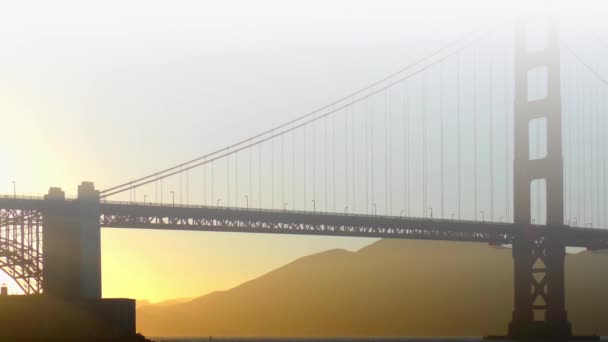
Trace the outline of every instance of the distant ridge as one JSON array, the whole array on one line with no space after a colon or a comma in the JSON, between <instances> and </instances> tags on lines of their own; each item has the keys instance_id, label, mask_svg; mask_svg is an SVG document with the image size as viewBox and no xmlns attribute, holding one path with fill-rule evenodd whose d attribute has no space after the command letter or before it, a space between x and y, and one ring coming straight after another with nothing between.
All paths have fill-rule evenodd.
<instances>
[{"instance_id":1,"label":"distant ridge","mask_svg":"<svg viewBox=\"0 0 608 342\"><path fill-rule=\"evenodd\" d=\"M301 258L266 274L227 291L219 291L182 303L149 304L138 308L138 330L149 336L409 336L475 336L504 333L511 316L512 304L512 258L510 249L499 249L483 244L401 240L380 240L356 252L341 250L331 250ZM567 256L567 303L570 317L577 333L608 333L608 254L583 253Z\"/></svg>"},{"instance_id":2,"label":"distant ridge","mask_svg":"<svg viewBox=\"0 0 608 342\"><path fill-rule=\"evenodd\" d=\"M192 298L178 298L176 299L172 299L155 303L153 303L147 300L138 300L136 301L136 305L137 309L139 309L144 306L153 305L157 307L164 306L169 306L171 305L184 303L192 300Z\"/></svg>"}]
</instances>

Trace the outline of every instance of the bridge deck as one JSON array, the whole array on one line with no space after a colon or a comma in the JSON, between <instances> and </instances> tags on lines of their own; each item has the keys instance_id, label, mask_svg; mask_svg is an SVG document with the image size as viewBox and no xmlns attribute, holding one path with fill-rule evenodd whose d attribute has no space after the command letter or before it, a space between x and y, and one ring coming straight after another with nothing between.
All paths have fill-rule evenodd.
<instances>
[{"instance_id":1,"label":"bridge deck","mask_svg":"<svg viewBox=\"0 0 608 342\"><path fill-rule=\"evenodd\" d=\"M608 230L602 229L576 228L567 226L557 227L538 226L526 227L505 223L405 217L294 211L196 206L181 206L119 202L100 202L100 226L108 228L154 229L229 232L339 236L433 240L511 244L516 236L522 234L532 239L550 236L558 239L569 246L602 249L608 248ZM33 210L42 211L48 206L48 202L41 198L29 197L0 197L0 210ZM74 200L66 200L65 205L76 205Z\"/></svg>"}]
</instances>

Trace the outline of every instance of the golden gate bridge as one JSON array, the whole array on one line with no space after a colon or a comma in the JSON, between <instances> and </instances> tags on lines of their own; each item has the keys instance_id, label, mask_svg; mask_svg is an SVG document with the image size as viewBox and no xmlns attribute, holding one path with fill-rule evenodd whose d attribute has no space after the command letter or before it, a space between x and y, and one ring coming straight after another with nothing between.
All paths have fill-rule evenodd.
<instances>
[{"instance_id":1,"label":"golden gate bridge","mask_svg":"<svg viewBox=\"0 0 608 342\"><path fill-rule=\"evenodd\" d=\"M608 206L605 138L608 134L608 83L599 68L596 54L581 49L577 41L560 33L558 24L547 19L542 26L523 21L508 27L474 30L403 69L330 104L254 136L189 161L98 192L90 182L81 183L77 198L67 198L61 189L51 188L46 196L38 198L9 195L0 197L0 266L28 294L42 294L65 298L101 298L100 227L368 237L477 242L512 246L514 262L514 309L508 335L513 338L538 337L567 338L573 335L565 306L564 267L567 246L608 250Z\"/></svg>"}]
</instances>

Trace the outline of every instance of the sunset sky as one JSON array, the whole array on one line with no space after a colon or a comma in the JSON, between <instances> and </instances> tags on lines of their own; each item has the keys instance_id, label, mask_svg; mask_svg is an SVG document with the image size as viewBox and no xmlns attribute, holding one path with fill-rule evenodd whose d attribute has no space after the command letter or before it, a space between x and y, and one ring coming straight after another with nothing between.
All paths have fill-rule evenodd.
<instances>
[{"instance_id":1,"label":"sunset sky","mask_svg":"<svg viewBox=\"0 0 608 342\"><path fill-rule=\"evenodd\" d=\"M489 1L404 1L319 1L293 2L263 0L259 1L106 1L93 4L75 1L5 2L0 8L0 193L12 193L15 180L18 194L44 194L50 186L60 186L72 197L80 181L93 181L100 190L207 153L302 114L386 76L474 27L507 15L512 8ZM369 239L106 229L102 231L103 297L128 297L155 301L184 297L193 297L213 291L228 289L304 255L333 248L355 250L374 241ZM0 279L11 284L4 274ZM481 13L489 14L481 21Z\"/></svg>"}]
</instances>

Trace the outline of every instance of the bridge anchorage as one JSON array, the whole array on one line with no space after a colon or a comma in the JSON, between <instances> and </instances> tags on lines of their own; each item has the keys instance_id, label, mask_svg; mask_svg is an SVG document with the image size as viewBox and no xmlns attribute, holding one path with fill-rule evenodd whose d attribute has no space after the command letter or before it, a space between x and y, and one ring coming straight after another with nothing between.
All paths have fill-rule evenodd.
<instances>
[{"instance_id":1,"label":"bridge anchorage","mask_svg":"<svg viewBox=\"0 0 608 342\"><path fill-rule=\"evenodd\" d=\"M528 51L528 24L522 21L516 25L514 52L514 99L504 95L504 128L498 122L492 89L499 83L508 88L508 76L497 77L492 65L480 63L477 47L487 40L485 34L468 35L462 42L441 50L402 72L407 75L396 80L394 75L329 106L217 152L100 192L88 181L79 185L77 199L67 199L61 189L52 188L44 198L0 197L0 268L17 281L39 322L49 319L37 309L41 304L58 311L54 303L59 301L100 315L114 326L105 330L123 334L134 332L134 302L126 300L118 302L101 298L100 228L123 228L337 236L455 241L511 245L514 264L514 307L506 338L520 340L598 339L573 336L566 309L564 267L567 246L608 250L608 230L571 227L572 212L565 223L565 206L572 211L572 203L564 200L566 185L570 194L573 180L567 180L563 149L562 62L558 26L546 25L546 44L542 50ZM490 208L478 207L478 156L487 152L490 156L490 196L485 196ZM498 158L504 166L504 214L496 221L494 181ZM537 122L545 123L546 155L531 157L530 152L540 145L530 137L530 128ZM190 205L189 181L194 182L194 169L202 170L200 205ZM545 70L545 96L532 98L531 72ZM541 218L538 202L543 198L531 189L542 180L546 185L546 220ZM495 157L498 125L506 142L502 158ZM461 90L461 72L470 64L472 86ZM487 88L486 117L480 118L480 88ZM513 158L510 152L509 119L510 102L513 106ZM457 113L450 119L444 115L445 104L451 100ZM441 195L430 199L429 188L436 185ZM129 201L108 201L111 196L128 195ZM469 124L472 135L465 137L460 126ZM144 191L144 203L137 203L135 191ZM485 137L477 130L482 122L490 133ZM488 82L477 85L485 67ZM447 177L457 184L448 195ZM474 203L472 213L465 213L466 202ZM474 160L474 167L466 167L462 161ZM441 91L448 85L456 87L454 92ZM460 62L468 56L474 57L471 64ZM456 128L456 134L444 134L449 127ZM172 176L180 181L167 188ZM430 185L429 177L438 177L440 181ZM415 151L416 143L421 141L422 151ZM170 203L162 198L170 190ZM428 86L433 79L440 80L436 86ZM438 144L430 143L433 131ZM374 108L381 108L381 115L374 115ZM391 192L398 188L404 189L396 196ZM223 179L218 169L225 164ZM447 210L451 198L454 212ZM504 61L511 51L503 50ZM464 153L467 145L475 152ZM0 337L5 329L0 320ZM381 160L385 168L375 169ZM566 157L572 160L571 146ZM399 120L393 113L404 113ZM419 195L423 201L410 200ZM345 123L336 128L336 120ZM437 130L428 128L439 123ZM510 205L514 210L511 223ZM23 321L36 321L27 316ZM444 71L455 66L452 73Z\"/></svg>"}]
</instances>

